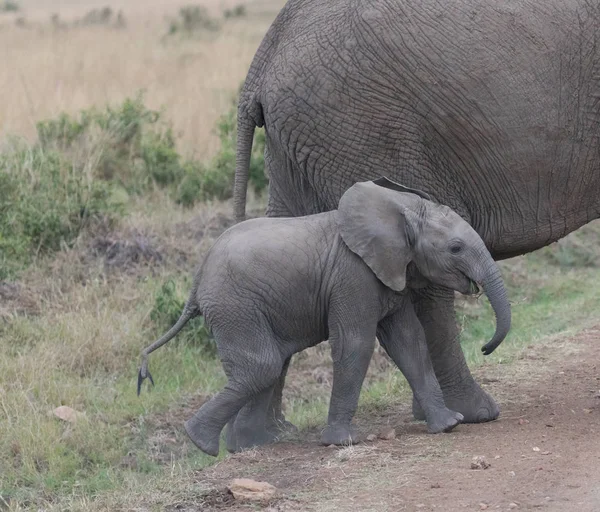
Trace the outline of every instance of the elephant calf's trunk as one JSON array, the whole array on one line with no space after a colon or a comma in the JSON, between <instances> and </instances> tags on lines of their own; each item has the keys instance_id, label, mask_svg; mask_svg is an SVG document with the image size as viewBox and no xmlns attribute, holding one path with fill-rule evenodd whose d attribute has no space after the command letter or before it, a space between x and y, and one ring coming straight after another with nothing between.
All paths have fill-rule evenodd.
<instances>
[{"instance_id":1,"label":"elephant calf's trunk","mask_svg":"<svg viewBox=\"0 0 600 512\"><path fill-rule=\"evenodd\" d=\"M496 330L491 340L482 347L482 352L486 355L490 354L502 343L509 331L511 326L511 309L506 290L501 277L499 268L494 263L493 269L488 275L488 277L481 282L482 286L494 311L496 320Z\"/></svg>"}]
</instances>

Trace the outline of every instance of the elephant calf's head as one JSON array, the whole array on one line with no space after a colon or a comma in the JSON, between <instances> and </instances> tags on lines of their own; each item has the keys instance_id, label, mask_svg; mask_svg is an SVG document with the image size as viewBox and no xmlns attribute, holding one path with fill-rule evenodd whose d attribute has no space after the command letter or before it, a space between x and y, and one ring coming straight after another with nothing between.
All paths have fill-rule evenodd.
<instances>
[{"instance_id":1,"label":"elephant calf's head","mask_svg":"<svg viewBox=\"0 0 600 512\"><path fill-rule=\"evenodd\" d=\"M446 206L433 203L424 193L406 188L385 178L371 182L356 183L342 197L339 204L337 217L341 235L347 246L362 259L385 285L396 291L403 291L406 286L406 270L409 263L413 262L421 274L433 283L453 289L465 294L473 293L478 290L476 283L482 286L495 312L497 325L494 337L481 350L486 354L491 353L502 341L510 329L511 311L506 292L499 269L482 240L472 227L454 211Z\"/></svg>"}]
</instances>

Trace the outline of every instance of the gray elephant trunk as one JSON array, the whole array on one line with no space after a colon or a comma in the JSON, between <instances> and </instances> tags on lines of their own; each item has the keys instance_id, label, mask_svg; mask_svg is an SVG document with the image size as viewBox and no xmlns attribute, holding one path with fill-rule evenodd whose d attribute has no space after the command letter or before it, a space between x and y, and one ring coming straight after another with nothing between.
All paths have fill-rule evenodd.
<instances>
[{"instance_id":1,"label":"gray elephant trunk","mask_svg":"<svg viewBox=\"0 0 600 512\"><path fill-rule=\"evenodd\" d=\"M483 273L480 279L476 279L481 285L493 309L496 320L496 330L491 340L482 347L482 352L486 355L490 354L502 343L509 331L511 326L511 309L506 290L498 267L489 255L490 261Z\"/></svg>"}]
</instances>

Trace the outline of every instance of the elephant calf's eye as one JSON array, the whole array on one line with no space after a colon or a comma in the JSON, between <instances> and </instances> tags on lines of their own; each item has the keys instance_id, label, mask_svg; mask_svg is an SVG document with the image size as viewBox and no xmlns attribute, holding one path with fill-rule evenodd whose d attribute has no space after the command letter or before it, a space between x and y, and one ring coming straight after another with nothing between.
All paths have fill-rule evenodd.
<instances>
[{"instance_id":1,"label":"elephant calf's eye","mask_svg":"<svg viewBox=\"0 0 600 512\"><path fill-rule=\"evenodd\" d=\"M450 246L450 250L452 254L457 254L461 252L462 250L462 246L458 244L457 244Z\"/></svg>"}]
</instances>

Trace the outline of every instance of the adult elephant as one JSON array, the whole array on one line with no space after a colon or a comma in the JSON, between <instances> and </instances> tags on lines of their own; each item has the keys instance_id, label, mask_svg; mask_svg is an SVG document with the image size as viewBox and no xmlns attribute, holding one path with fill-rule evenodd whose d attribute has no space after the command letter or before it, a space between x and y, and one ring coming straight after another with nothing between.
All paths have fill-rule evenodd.
<instances>
[{"instance_id":1,"label":"adult elephant","mask_svg":"<svg viewBox=\"0 0 600 512\"><path fill-rule=\"evenodd\" d=\"M244 218L250 152L255 125L266 129L265 161L270 179L268 216L297 216L334 209L344 191L357 181L376 178L382 173L400 183L427 192L433 199L454 209L475 228L496 260L520 255L548 245L600 215L600 5L597 1L575 0L444 0L290 0L275 20L258 49L239 99L238 142L234 202L237 219ZM453 294L448 290L432 286L414 297L418 314L425 329L430 353L448 408L461 412L467 422L490 421L500 415L496 402L473 380L462 353L455 319ZM415 417L423 417L417 403L413 401ZM278 394L273 412L280 415Z\"/></svg>"}]
</instances>

